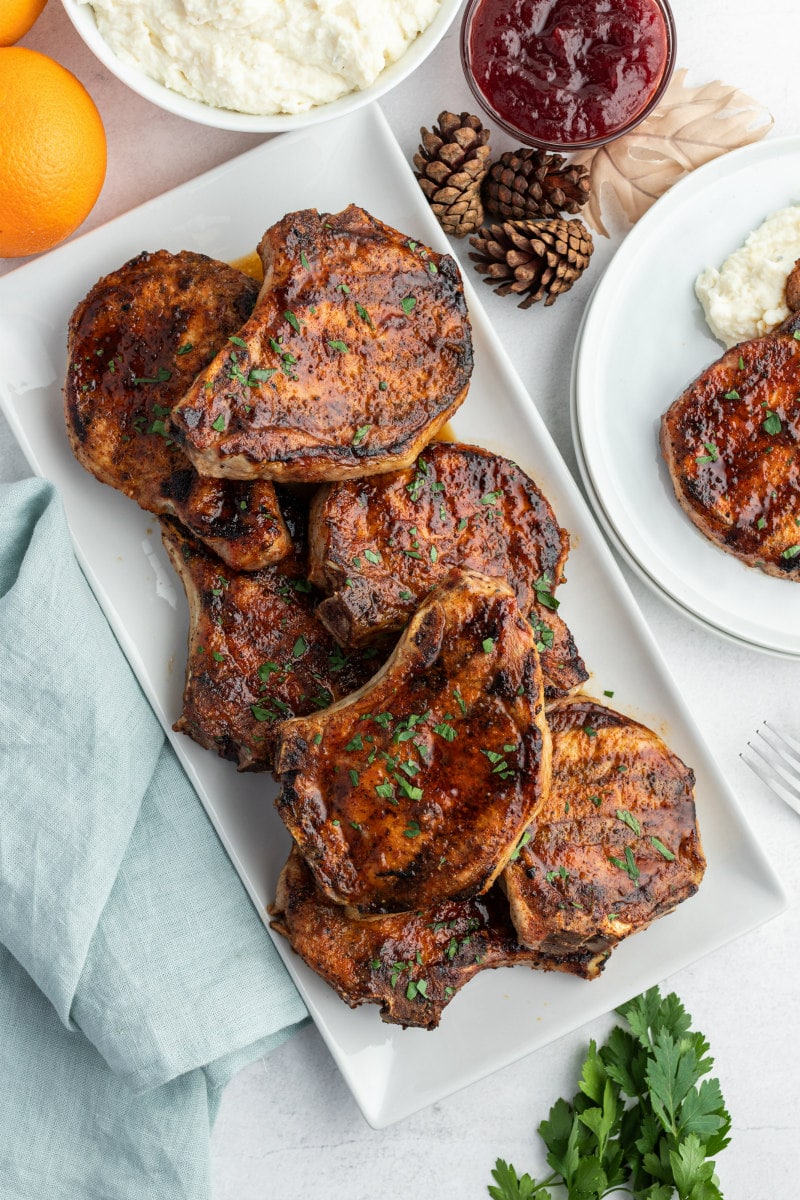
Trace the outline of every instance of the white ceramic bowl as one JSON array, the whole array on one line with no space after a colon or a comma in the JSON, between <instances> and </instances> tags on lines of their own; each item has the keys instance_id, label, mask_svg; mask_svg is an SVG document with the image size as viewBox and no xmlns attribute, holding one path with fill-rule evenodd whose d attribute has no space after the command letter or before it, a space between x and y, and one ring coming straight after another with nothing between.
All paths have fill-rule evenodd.
<instances>
[{"instance_id":1,"label":"white ceramic bowl","mask_svg":"<svg viewBox=\"0 0 800 1200\"><path fill-rule=\"evenodd\" d=\"M161 108L185 118L206 125L243 132L284 132L320 123L345 114L372 102L397 85L415 70L433 50L446 33L458 12L462 0L441 0L440 9L431 23L413 42L399 60L384 69L373 84L363 90L352 92L336 100L297 114L254 115L215 107L185 97L154 80L135 67L120 60L99 32L91 6L74 0L61 0L66 12L80 36L100 61L127 86Z\"/></svg>"}]
</instances>

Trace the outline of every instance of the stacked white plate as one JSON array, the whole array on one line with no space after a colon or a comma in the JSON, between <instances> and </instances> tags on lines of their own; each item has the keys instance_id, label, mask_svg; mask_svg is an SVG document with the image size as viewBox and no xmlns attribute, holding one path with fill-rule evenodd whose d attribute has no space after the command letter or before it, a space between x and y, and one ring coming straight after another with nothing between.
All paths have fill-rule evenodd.
<instances>
[{"instance_id":1,"label":"stacked white plate","mask_svg":"<svg viewBox=\"0 0 800 1200\"><path fill-rule=\"evenodd\" d=\"M622 244L590 300L576 345L572 377L572 430L580 471L597 517L613 543L639 576L665 599L709 629L739 643L781 656L800 657L800 585L749 568L705 539L679 507L658 444L660 417L697 374L722 354L722 347L710 334L694 292L695 277L706 266L718 266L771 211L800 201L800 136L759 143L717 159L689 175L648 211Z\"/></svg>"}]
</instances>

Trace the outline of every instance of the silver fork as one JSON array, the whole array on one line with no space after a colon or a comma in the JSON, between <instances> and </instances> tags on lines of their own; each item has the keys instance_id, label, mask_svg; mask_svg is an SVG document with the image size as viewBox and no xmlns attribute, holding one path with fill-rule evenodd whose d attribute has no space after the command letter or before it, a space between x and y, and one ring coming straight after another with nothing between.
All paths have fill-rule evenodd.
<instances>
[{"instance_id":1,"label":"silver fork","mask_svg":"<svg viewBox=\"0 0 800 1200\"><path fill-rule=\"evenodd\" d=\"M800 816L800 740L781 734L765 721L757 730L752 741L747 742L750 758L744 753L740 754L742 761L780 798Z\"/></svg>"}]
</instances>

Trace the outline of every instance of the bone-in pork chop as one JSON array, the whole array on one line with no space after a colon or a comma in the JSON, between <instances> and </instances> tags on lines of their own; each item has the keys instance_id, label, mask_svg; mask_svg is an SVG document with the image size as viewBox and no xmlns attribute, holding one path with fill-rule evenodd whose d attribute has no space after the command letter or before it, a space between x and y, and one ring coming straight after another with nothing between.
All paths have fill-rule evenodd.
<instances>
[{"instance_id":1,"label":"bone-in pork chop","mask_svg":"<svg viewBox=\"0 0 800 1200\"><path fill-rule=\"evenodd\" d=\"M198 253L143 253L98 282L76 309L70 321L65 406L67 430L76 459L92 474L155 514L172 514L234 568L253 569L281 559L292 547L270 482L237 482L201 478L169 434L166 424L172 405L250 314L257 294L257 285L243 273Z\"/></svg>"},{"instance_id":2,"label":"bone-in pork chop","mask_svg":"<svg viewBox=\"0 0 800 1200\"><path fill-rule=\"evenodd\" d=\"M283 785L277 808L328 897L362 915L401 912L428 906L443 898L467 899L486 890L500 872L545 793L549 778L549 734L544 716L542 675L533 632L506 583L469 572L453 572L417 611L385 666L363 689L324 712L286 722L281 730L275 768Z\"/></svg>"},{"instance_id":3,"label":"bone-in pork chop","mask_svg":"<svg viewBox=\"0 0 800 1200\"><path fill-rule=\"evenodd\" d=\"M364 645L385 632L401 630L423 599L456 566L508 581L525 616L529 614L537 634L546 680L553 695L574 688L588 676L569 632L554 610L559 606L552 593L560 582L569 547L568 533L560 527L549 503L529 477L512 461L478 447L437 441L428 446L410 468L360 480L343 481L320 488L312 502L310 528L310 578L330 596L319 605L319 617L343 645Z\"/></svg>"},{"instance_id":4,"label":"bone-in pork chop","mask_svg":"<svg viewBox=\"0 0 800 1200\"><path fill-rule=\"evenodd\" d=\"M530 948L554 956L586 953L598 956L588 976L594 975L606 954L623 938L642 929L696 892L706 867L695 817L693 774L653 731L587 697L559 700L547 710L553 745L551 787L516 858L506 868L502 878L519 940Z\"/></svg>"},{"instance_id":5,"label":"bone-in pork chop","mask_svg":"<svg viewBox=\"0 0 800 1200\"><path fill-rule=\"evenodd\" d=\"M204 475L306 481L359 477L407 465L464 400L472 367L471 335L459 270L453 258L437 254L352 205L339 214L321 214L313 209L288 214L266 232L258 249L264 264L264 284L251 318L197 379L172 413L171 430Z\"/></svg>"},{"instance_id":6,"label":"bone-in pork chop","mask_svg":"<svg viewBox=\"0 0 800 1200\"><path fill-rule=\"evenodd\" d=\"M661 418L661 446L678 502L698 529L720 548L768 574L800 581L800 343L791 331L798 322L794 316L781 331L734 346L699 376Z\"/></svg>"},{"instance_id":7,"label":"bone-in pork chop","mask_svg":"<svg viewBox=\"0 0 800 1200\"><path fill-rule=\"evenodd\" d=\"M379 656L345 655L313 614L314 590L306 579L300 558L294 553L277 564L250 573L231 570L173 519L161 519L163 543L185 587L190 613L187 666L182 715L173 727L201 745L237 762L240 770L266 770L272 768L275 743L282 722L290 716L317 711L362 685L382 663Z\"/></svg>"},{"instance_id":8,"label":"bone-in pork chop","mask_svg":"<svg viewBox=\"0 0 800 1200\"><path fill-rule=\"evenodd\" d=\"M495 887L480 897L459 901L444 900L423 911L366 920L354 919L322 893L297 847L293 849L279 879L275 904L271 907L272 927L287 937L295 951L352 1007L367 1003L380 1004L382 1020L407 1027L433 1029L438 1025L443 1010L459 989L480 971L524 963L541 970L557 969L584 976L590 957L587 953L552 959L519 945L503 894Z\"/></svg>"}]
</instances>

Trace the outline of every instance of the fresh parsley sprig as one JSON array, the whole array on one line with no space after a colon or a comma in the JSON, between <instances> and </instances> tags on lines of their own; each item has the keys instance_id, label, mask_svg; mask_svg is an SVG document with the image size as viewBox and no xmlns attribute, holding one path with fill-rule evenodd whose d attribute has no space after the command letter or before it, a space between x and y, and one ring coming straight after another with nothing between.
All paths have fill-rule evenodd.
<instances>
[{"instance_id":1,"label":"fresh parsley sprig","mask_svg":"<svg viewBox=\"0 0 800 1200\"><path fill-rule=\"evenodd\" d=\"M691 1018L674 992L663 998L656 986L617 1009L629 1027L616 1026L600 1050L592 1040L582 1071L578 1091L571 1103L560 1098L539 1127L552 1173L538 1182L526 1174L519 1176L512 1165L498 1158L488 1190L492 1200L553 1200L552 1187L565 1188L568 1200L598 1200L621 1187L640 1200L723 1200L712 1157L728 1146L731 1123L717 1079L704 1079L713 1065L705 1035L690 1030Z\"/></svg>"}]
</instances>

